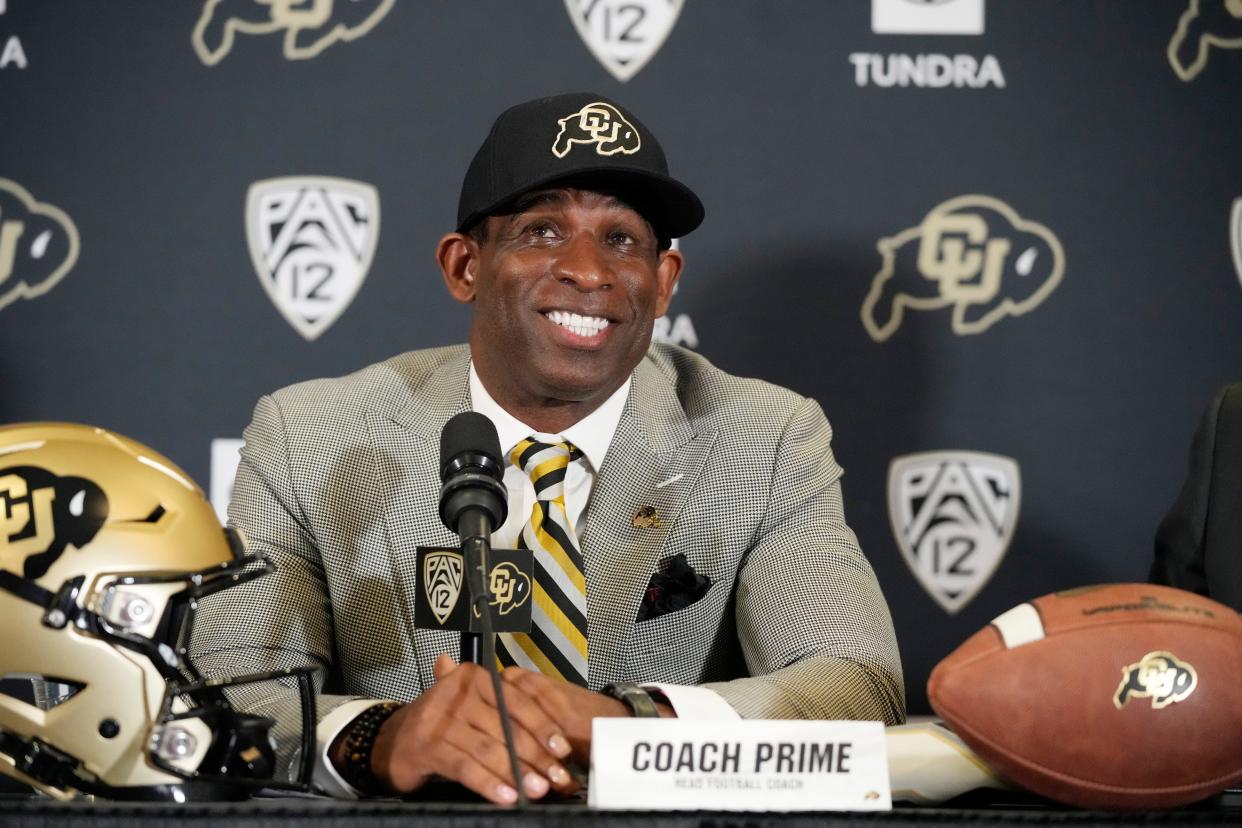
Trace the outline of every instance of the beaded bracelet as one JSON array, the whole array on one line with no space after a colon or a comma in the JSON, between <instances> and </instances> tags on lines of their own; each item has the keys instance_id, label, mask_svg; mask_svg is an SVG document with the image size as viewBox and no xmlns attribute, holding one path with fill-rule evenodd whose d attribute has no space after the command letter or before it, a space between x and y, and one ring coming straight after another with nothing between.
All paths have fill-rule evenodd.
<instances>
[{"instance_id":1,"label":"beaded bracelet","mask_svg":"<svg viewBox=\"0 0 1242 828\"><path fill-rule=\"evenodd\" d=\"M366 796L385 795L385 788L374 775L371 768L371 754L376 737L382 724L404 705L394 701L386 701L368 708L349 723L344 734L344 767L338 769L346 782Z\"/></svg>"}]
</instances>

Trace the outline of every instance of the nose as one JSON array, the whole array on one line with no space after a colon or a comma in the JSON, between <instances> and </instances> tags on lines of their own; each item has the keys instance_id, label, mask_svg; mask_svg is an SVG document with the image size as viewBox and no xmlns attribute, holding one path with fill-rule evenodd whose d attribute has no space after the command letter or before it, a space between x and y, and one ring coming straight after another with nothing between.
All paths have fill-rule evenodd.
<instances>
[{"instance_id":1,"label":"nose","mask_svg":"<svg viewBox=\"0 0 1242 828\"><path fill-rule=\"evenodd\" d=\"M554 275L561 282L583 292L611 289L615 279L615 273L607 255L600 242L592 232L580 232L575 234L564 244L560 246L554 266Z\"/></svg>"}]
</instances>

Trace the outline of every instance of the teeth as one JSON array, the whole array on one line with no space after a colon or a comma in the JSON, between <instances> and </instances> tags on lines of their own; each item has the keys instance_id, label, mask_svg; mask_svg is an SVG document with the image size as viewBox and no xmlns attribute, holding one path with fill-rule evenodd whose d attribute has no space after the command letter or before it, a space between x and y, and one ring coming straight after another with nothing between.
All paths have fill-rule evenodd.
<instances>
[{"instance_id":1,"label":"teeth","mask_svg":"<svg viewBox=\"0 0 1242 828\"><path fill-rule=\"evenodd\" d=\"M585 316L569 312L556 310L548 312L546 316L556 324L566 328L578 336L587 337L593 336L601 331L610 324L609 320L601 317Z\"/></svg>"}]
</instances>

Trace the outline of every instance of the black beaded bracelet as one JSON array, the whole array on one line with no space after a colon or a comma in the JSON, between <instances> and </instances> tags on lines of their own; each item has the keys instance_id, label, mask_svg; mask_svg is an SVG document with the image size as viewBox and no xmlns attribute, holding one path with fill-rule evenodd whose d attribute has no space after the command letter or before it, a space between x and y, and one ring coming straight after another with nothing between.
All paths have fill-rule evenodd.
<instances>
[{"instance_id":1,"label":"black beaded bracelet","mask_svg":"<svg viewBox=\"0 0 1242 828\"><path fill-rule=\"evenodd\" d=\"M343 735L344 766L338 769L345 781L364 795L372 796L386 793L385 788L374 775L371 768L372 749L380 727L390 717L404 705L394 701L387 701L368 708L349 723Z\"/></svg>"}]
</instances>

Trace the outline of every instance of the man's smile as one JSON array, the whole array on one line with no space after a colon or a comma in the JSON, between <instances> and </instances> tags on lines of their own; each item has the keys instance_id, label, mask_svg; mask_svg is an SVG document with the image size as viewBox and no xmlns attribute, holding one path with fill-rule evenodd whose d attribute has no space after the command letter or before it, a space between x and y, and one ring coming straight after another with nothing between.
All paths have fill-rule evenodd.
<instances>
[{"instance_id":1,"label":"man's smile","mask_svg":"<svg viewBox=\"0 0 1242 828\"><path fill-rule=\"evenodd\" d=\"M574 339L579 341L583 344L594 344L602 341L604 331L613 323L605 317L584 315L575 312L563 310L551 310L543 312L543 316L563 330L573 335Z\"/></svg>"}]
</instances>

